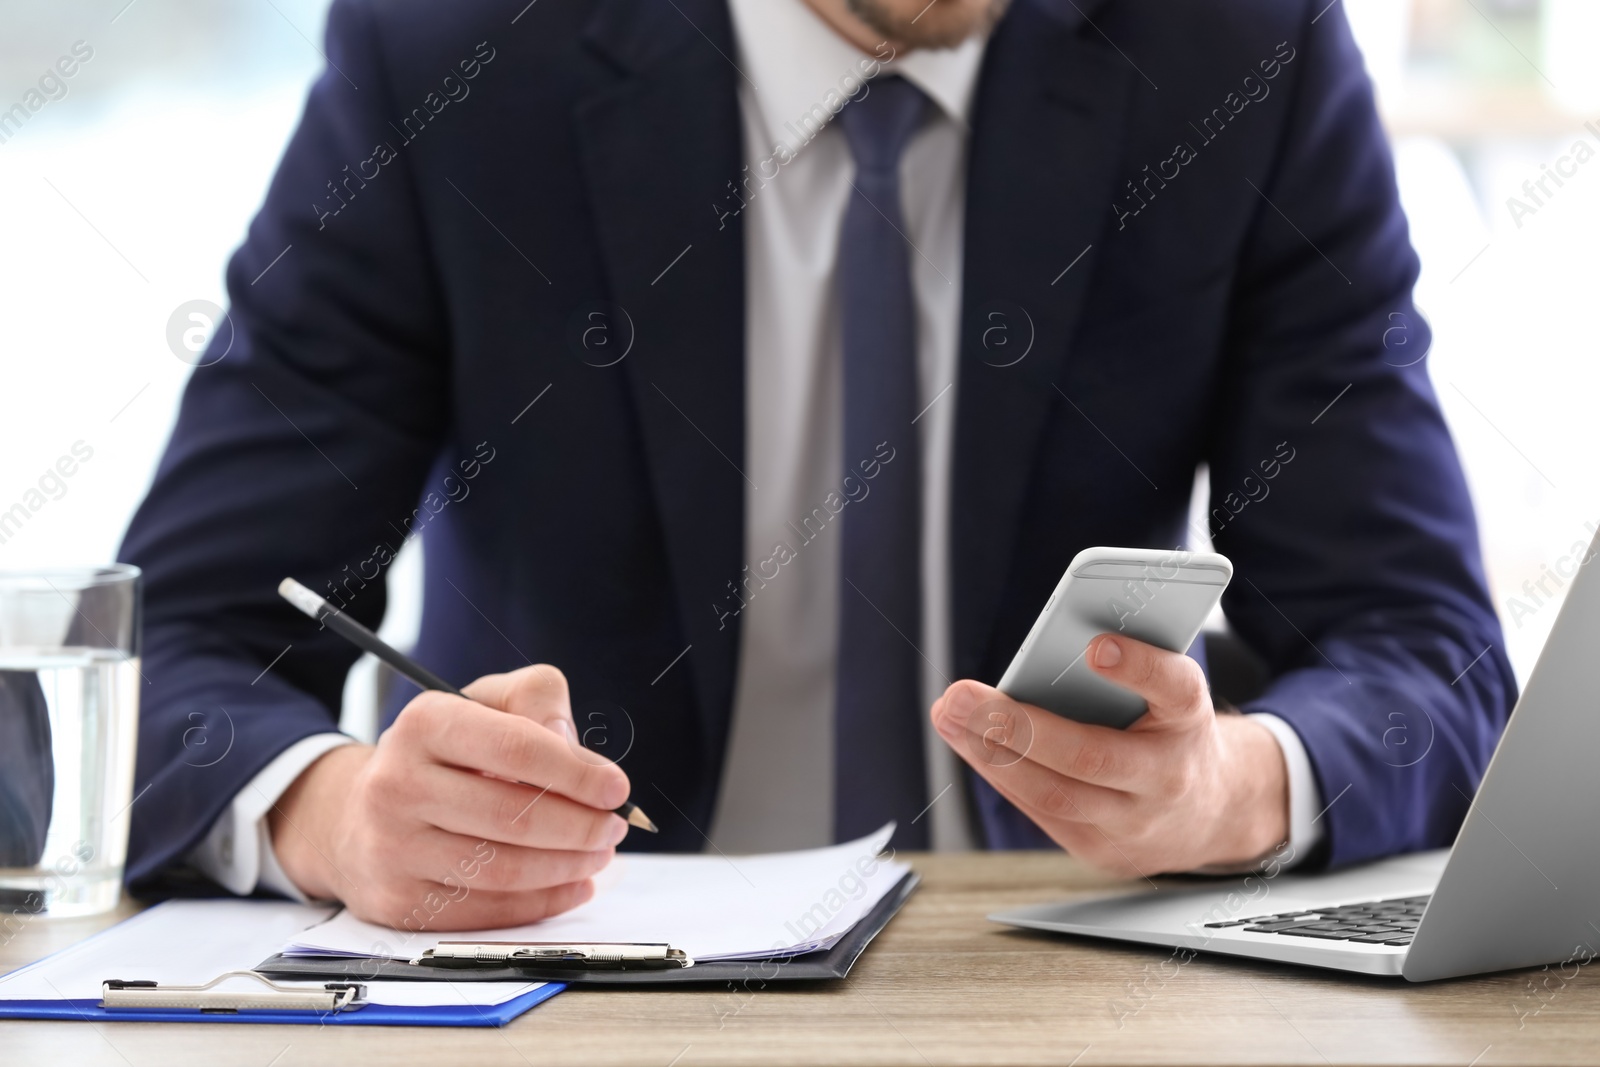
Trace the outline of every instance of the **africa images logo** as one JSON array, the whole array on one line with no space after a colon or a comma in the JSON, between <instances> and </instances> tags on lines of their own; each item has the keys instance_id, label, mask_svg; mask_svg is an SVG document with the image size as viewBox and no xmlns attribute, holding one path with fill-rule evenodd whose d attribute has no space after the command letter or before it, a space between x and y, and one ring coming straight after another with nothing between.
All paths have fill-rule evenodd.
<instances>
[{"instance_id":1,"label":"africa images logo","mask_svg":"<svg viewBox=\"0 0 1600 1067\"><path fill-rule=\"evenodd\" d=\"M1563 179L1572 179L1580 174L1579 168L1597 155L1595 148L1586 141L1580 139L1572 144L1569 151L1555 159L1553 168L1549 163L1540 163L1540 176L1522 182L1521 191L1526 199L1515 196L1508 197L1506 206L1518 230L1524 226L1526 218L1534 215L1552 199L1566 183ZM1590 120L1584 127L1600 141L1600 126Z\"/></svg>"}]
</instances>

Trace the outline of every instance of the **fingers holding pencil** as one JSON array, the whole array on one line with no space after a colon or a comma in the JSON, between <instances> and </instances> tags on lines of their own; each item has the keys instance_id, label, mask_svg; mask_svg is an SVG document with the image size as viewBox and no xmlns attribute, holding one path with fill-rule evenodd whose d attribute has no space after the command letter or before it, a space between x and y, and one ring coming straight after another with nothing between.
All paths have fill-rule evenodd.
<instances>
[{"instance_id":1,"label":"fingers holding pencil","mask_svg":"<svg viewBox=\"0 0 1600 1067\"><path fill-rule=\"evenodd\" d=\"M527 718L561 735L575 754L588 763L615 766L607 758L584 747L579 741L573 716L567 679L559 669L549 664L536 664L503 674L489 675L476 680L463 691L466 696L488 706ZM626 802L612 810L629 825L654 833L660 832L652 820L636 804Z\"/></svg>"},{"instance_id":2,"label":"fingers holding pencil","mask_svg":"<svg viewBox=\"0 0 1600 1067\"><path fill-rule=\"evenodd\" d=\"M292 578L282 580L278 592L296 608L375 656L422 688L446 692L532 722L560 736L569 750L588 768L609 768L621 784L619 797L613 783L606 791L622 801L612 808L609 801L601 802L629 825L655 833L659 829L639 807L627 800L626 776L614 763L582 747L577 741L566 678L558 669L542 663L507 673L484 676L461 691L383 641L371 631ZM598 777L610 777L602 770Z\"/></svg>"}]
</instances>

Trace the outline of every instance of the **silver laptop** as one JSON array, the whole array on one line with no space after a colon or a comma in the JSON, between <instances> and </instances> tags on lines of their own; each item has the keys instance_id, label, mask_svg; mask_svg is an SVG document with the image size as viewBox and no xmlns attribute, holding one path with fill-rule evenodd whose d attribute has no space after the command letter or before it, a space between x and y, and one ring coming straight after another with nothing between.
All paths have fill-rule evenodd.
<instances>
[{"instance_id":1,"label":"silver laptop","mask_svg":"<svg viewBox=\"0 0 1600 1067\"><path fill-rule=\"evenodd\" d=\"M1261 873L1193 888L1159 889L1102 899L1026 907L989 916L995 921L1018 927L1235 955L1421 981L1591 958L1600 953L1600 565L1591 565L1600 551L1599 535L1595 536L1451 849L1400 856L1327 874Z\"/></svg>"}]
</instances>

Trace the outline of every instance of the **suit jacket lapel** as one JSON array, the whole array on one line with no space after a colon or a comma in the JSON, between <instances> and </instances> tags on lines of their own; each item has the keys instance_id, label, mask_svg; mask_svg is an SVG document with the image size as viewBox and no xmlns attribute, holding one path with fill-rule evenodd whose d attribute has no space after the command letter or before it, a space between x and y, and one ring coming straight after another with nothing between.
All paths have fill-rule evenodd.
<instances>
[{"instance_id":1,"label":"suit jacket lapel","mask_svg":"<svg viewBox=\"0 0 1600 1067\"><path fill-rule=\"evenodd\" d=\"M610 0L596 12L586 39L617 71L615 80L579 105L575 119L613 298L633 318L637 341L625 362L685 628L709 754L718 767L731 708L738 644L737 617L720 619L715 609L741 571L745 481L743 234L737 217L719 219L712 206L741 173L742 157L732 27L722 0L678 0L678 9L643 0ZM1041 433L1057 395L1053 387L1067 356L1110 211L1123 112L1134 71L1087 22L1111 0L1017 0L988 46L972 121L952 518L952 569L956 668L963 677L981 671ZM1033 342L1028 355L1010 367L983 343L995 309L1007 315L1013 342L1024 328Z\"/></svg>"},{"instance_id":2,"label":"suit jacket lapel","mask_svg":"<svg viewBox=\"0 0 1600 1067\"><path fill-rule=\"evenodd\" d=\"M586 42L612 64L616 79L580 104L575 119L612 298L633 320L635 344L621 369L628 377L682 617L707 752L713 773L720 763L731 705L739 635L736 616L721 620L711 605L723 602L729 581L740 577L744 522L744 303L743 236L736 217L721 221L710 207L741 174L741 137L731 24L724 0L611 0L598 10L587 30Z\"/></svg>"},{"instance_id":3,"label":"suit jacket lapel","mask_svg":"<svg viewBox=\"0 0 1600 1067\"><path fill-rule=\"evenodd\" d=\"M988 45L975 102L967 194L965 264L952 508L952 583L955 665L960 677L975 677L982 670L1042 429L1058 397L1053 385L1067 359L1111 210L1123 119L1133 69L1089 22L1108 0L1058 3L1053 0L1018 0ZM1007 332L1005 348L995 346L997 325ZM1013 363L1025 340L1032 343L1027 355Z\"/></svg>"}]
</instances>

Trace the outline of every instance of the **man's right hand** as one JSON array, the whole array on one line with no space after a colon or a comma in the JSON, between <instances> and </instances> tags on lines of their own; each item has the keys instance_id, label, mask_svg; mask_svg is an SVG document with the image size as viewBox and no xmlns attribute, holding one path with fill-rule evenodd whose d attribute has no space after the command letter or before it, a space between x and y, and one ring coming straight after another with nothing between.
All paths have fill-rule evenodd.
<instances>
[{"instance_id":1,"label":"man's right hand","mask_svg":"<svg viewBox=\"0 0 1600 1067\"><path fill-rule=\"evenodd\" d=\"M347 745L326 753L297 778L268 816L274 850L286 874L307 896L341 900L358 918L399 928L442 930L479 929L525 924L571 909L593 896L592 876L608 864L628 825L611 811L628 800L629 782L619 767L576 744L566 679L557 669L540 665L478 679L464 690L470 699L428 691L411 700L375 746Z\"/></svg>"}]
</instances>

